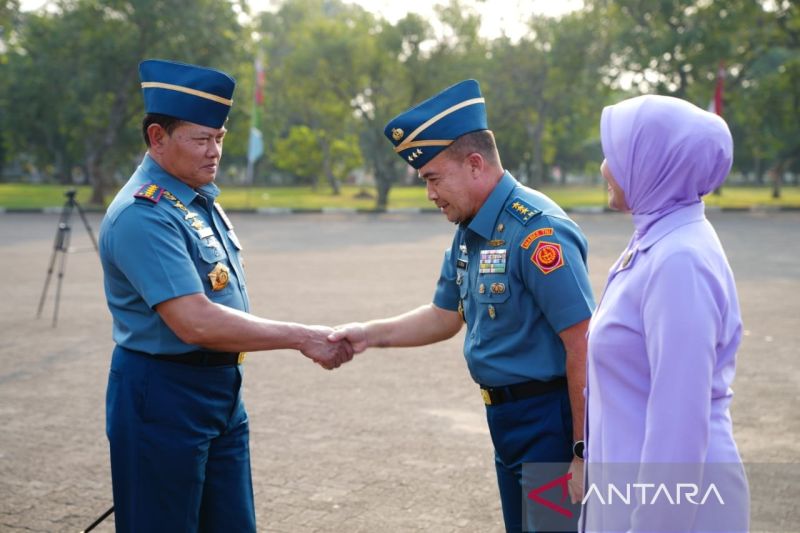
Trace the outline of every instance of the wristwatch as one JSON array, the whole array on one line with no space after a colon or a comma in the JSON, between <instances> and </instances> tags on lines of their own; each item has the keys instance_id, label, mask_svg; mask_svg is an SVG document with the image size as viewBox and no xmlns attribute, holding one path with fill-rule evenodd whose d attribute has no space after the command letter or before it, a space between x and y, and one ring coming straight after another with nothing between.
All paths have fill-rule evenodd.
<instances>
[{"instance_id":1,"label":"wristwatch","mask_svg":"<svg viewBox=\"0 0 800 533\"><path fill-rule=\"evenodd\" d=\"M572 448L574 456L582 460L584 459L584 454L585 444L583 440L580 440L573 443L573 448Z\"/></svg>"}]
</instances>

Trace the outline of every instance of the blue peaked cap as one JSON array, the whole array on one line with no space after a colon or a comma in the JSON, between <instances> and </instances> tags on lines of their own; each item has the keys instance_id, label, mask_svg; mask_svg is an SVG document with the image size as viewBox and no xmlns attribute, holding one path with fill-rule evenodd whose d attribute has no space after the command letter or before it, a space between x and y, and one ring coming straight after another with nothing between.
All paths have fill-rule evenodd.
<instances>
[{"instance_id":1,"label":"blue peaked cap","mask_svg":"<svg viewBox=\"0 0 800 533\"><path fill-rule=\"evenodd\" d=\"M396 153L415 169L422 167L461 136L475 131L488 130L484 99L481 94L479 84L476 80L470 79L458 83L448 88L390 120L384 130L384 134L393 144Z\"/></svg>"},{"instance_id":2,"label":"blue peaked cap","mask_svg":"<svg viewBox=\"0 0 800 533\"><path fill-rule=\"evenodd\" d=\"M224 125L233 102L232 97L236 82L230 75L214 69L176 62L156 59L148 59L140 63L139 71L146 112L166 115L190 122L213 128L220 128Z\"/></svg>"}]
</instances>

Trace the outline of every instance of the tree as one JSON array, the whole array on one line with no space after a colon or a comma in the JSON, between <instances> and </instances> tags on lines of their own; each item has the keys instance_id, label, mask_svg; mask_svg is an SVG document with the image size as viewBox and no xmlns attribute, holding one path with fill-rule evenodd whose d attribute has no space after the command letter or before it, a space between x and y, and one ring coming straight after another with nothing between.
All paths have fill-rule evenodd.
<instances>
[{"instance_id":1,"label":"tree","mask_svg":"<svg viewBox=\"0 0 800 533\"><path fill-rule=\"evenodd\" d=\"M374 39L369 41L369 47L362 50L366 60L366 82L363 90L353 101L356 114L363 124L360 141L365 160L372 171L375 179L377 191L376 209L386 209L389 193L397 177L407 170L407 165L397 157L383 133L384 126L391 118L404 110L424 92L421 82L411 74L422 70L424 63L420 47L430 36L430 27L420 16L410 14L393 26L384 20L380 22L374 32Z\"/></svg>"},{"instance_id":2,"label":"tree","mask_svg":"<svg viewBox=\"0 0 800 533\"><path fill-rule=\"evenodd\" d=\"M269 93L273 100L271 106L280 106L284 121L282 135L291 134L299 126L307 126L316 142L316 147L307 144L306 149L320 152L306 154L309 159L319 157L321 161L321 170L335 195L340 193L340 178L334 168L350 165L339 158L346 154L345 158L348 162L358 150L357 135L357 124L352 102L363 89L364 83L362 51L368 44L372 16L359 7L348 5L335 0L299 0L283 4L276 14L263 14L261 27L268 45L266 50L270 71L268 78ZM343 150L343 143L352 143L353 150Z\"/></svg>"},{"instance_id":3,"label":"tree","mask_svg":"<svg viewBox=\"0 0 800 533\"><path fill-rule=\"evenodd\" d=\"M150 57L160 57L224 68L226 63L237 64L236 56L241 45L239 26L231 4L212 0L196 0L189 2L173 0L62 0L54 5L55 11L28 14L20 29L19 48L9 56L9 86L7 91L9 120L17 126L11 141L20 151L33 151L38 164L54 163L62 180L67 180L73 164L79 161L93 189L91 203L102 204L110 181L111 170L142 148L137 117L143 115L137 69L138 61Z\"/></svg>"},{"instance_id":4,"label":"tree","mask_svg":"<svg viewBox=\"0 0 800 533\"><path fill-rule=\"evenodd\" d=\"M8 54L10 49L15 45L16 37L16 28L19 22L20 14L19 0L3 0L0 4L0 176L2 176L7 155L8 133L10 123L7 118L6 114L7 103L5 98L9 77L7 69Z\"/></svg>"},{"instance_id":5,"label":"tree","mask_svg":"<svg viewBox=\"0 0 800 533\"><path fill-rule=\"evenodd\" d=\"M273 157L275 167L300 178L314 187L318 184L319 178L329 172L338 181L343 180L352 171L362 164L361 154L358 149L357 140L351 136L343 139L336 139L331 143L327 154L319 147L323 144L319 138L320 130L313 130L307 126L301 125L292 127L287 136L276 141ZM326 161L326 156L331 168L325 169Z\"/></svg>"},{"instance_id":6,"label":"tree","mask_svg":"<svg viewBox=\"0 0 800 533\"><path fill-rule=\"evenodd\" d=\"M733 132L737 166L742 170L755 170L760 177L768 167L777 187L783 172L798 160L800 145L797 127L800 109L800 6L790 1L764 2L752 0L733 0L726 2L707 2L699 0L663 0L656 2L641 0L600 1L593 4L602 18L615 21L615 49L607 72L613 85L629 78L640 92L655 92L684 98L704 107L711 98L719 63L724 62L726 68L724 117Z\"/></svg>"}]
</instances>

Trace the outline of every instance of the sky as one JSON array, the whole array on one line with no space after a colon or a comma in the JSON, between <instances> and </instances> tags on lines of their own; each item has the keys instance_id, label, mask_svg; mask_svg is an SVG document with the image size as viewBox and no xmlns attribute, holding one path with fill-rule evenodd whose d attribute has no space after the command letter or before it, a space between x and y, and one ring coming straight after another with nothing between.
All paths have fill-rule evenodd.
<instances>
[{"instance_id":1,"label":"sky","mask_svg":"<svg viewBox=\"0 0 800 533\"><path fill-rule=\"evenodd\" d=\"M481 15L482 24L481 33L488 38L497 38L503 33L515 40L521 37L526 31L526 23L532 13L553 16L558 16L581 7L581 0L462 0L462 3ZM397 21L408 13L413 12L428 17L434 17L434 5L446 5L448 0L344 0L362 6L366 9L382 16L391 22ZM267 10L277 2L274 0L248 0L254 11ZM36 10L46 4L48 0L21 0L22 10Z\"/></svg>"}]
</instances>

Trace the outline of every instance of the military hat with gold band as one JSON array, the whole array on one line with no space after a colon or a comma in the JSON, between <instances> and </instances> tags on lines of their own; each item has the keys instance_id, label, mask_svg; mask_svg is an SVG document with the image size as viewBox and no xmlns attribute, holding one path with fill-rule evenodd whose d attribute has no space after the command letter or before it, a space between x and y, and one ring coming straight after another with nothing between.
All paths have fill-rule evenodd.
<instances>
[{"instance_id":1,"label":"military hat with gold band","mask_svg":"<svg viewBox=\"0 0 800 533\"><path fill-rule=\"evenodd\" d=\"M146 112L166 115L190 122L214 128L220 128L224 125L233 102L232 98L236 82L230 75L218 70L178 62L155 59L148 59L140 63L139 70Z\"/></svg>"},{"instance_id":2,"label":"military hat with gold band","mask_svg":"<svg viewBox=\"0 0 800 533\"><path fill-rule=\"evenodd\" d=\"M470 79L458 83L406 111L389 121L385 128L384 133L394 146L395 152L414 168L419 169L464 134L488 129L484 99L481 94L478 81Z\"/></svg>"}]
</instances>

